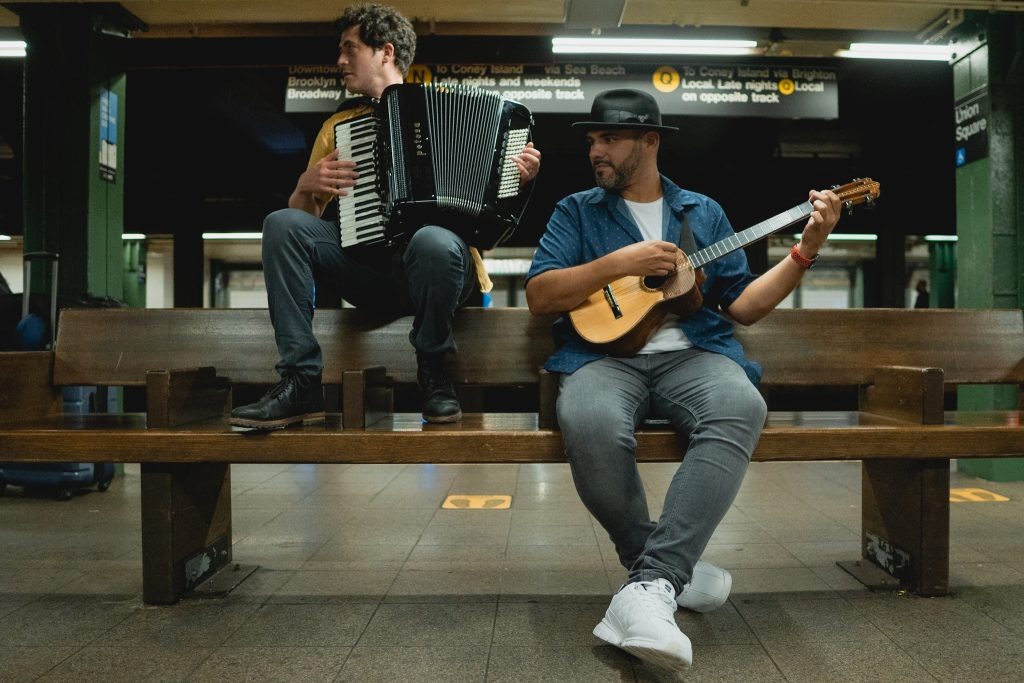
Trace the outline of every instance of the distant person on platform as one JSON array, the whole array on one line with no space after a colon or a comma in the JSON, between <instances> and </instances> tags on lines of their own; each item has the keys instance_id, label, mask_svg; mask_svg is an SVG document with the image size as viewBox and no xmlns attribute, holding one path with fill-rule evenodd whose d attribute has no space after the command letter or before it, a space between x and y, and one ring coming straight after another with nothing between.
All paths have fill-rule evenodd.
<instances>
[{"instance_id":1,"label":"distant person on platform","mask_svg":"<svg viewBox=\"0 0 1024 683\"><path fill-rule=\"evenodd\" d=\"M462 416L460 403L445 368L445 356L457 350L452 330L454 312L478 288L490 284L479 253L453 232L440 225L419 226L405 244L394 247L373 246L341 247L339 225L321 218L329 202L347 195L357 180L356 162L339 158L334 139L334 124L372 111L372 98L379 99L388 85L401 84L415 54L416 35L410 22L390 6L364 4L347 8L337 22L340 38L338 64L346 90L366 97L346 101L338 112L324 123L314 143L307 170L301 174L288 202L289 208L270 213L263 225L262 252L269 309L280 359L275 368L283 379L255 403L235 408L230 418L233 425L261 429L281 428L293 423L321 421L325 415L321 380L323 364L322 351L312 332L316 282L325 280L337 286L343 298L353 305L388 315L414 315L409 341L416 353L418 383L423 398L422 415L429 422L456 423ZM521 188L538 175L541 153L530 143L516 159Z\"/></svg>"},{"instance_id":2,"label":"distant person on platform","mask_svg":"<svg viewBox=\"0 0 1024 683\"><path fill-rule=\"evenodd\" d=\"M930 295L927 281L921 278L916 285L916 292L917 292L914 304L914 309L923 308L930 308Z\"/></svg>"},{"instance_id":3,"label":"distant person on platform","mask_svg":"<svg viewBox=\"0 0 1024 683\"><path fill-rule=\"evenodd\" d=\"M633 355L613 355L584 341L562 316L554 328L557 348L544 367L560 375L557 416L576 488L584 504L609 534L628 577L613 599L593 635L663 669L682 670L692 663L692 646L673 619L677 605L699 611L713 610L727 600L732 582L727 571L698 560L737 494L766 419L766 405L756 387L761 368L748 360L733 334L733 322L751 325L772 311L798 284L839 220L840 200L832 191L810 191L811 212L799 241L782 261L757 278L750 272L744 251L737 250L704 266L703 303L691 316L666 315ZM594 100L589 121L574 123L585 135L597 187L571 195L557 204L527 275L526 296L532 313L566 313L619 278L667 276L677 271L681 243L702 249L735 236L721 206L709 197L685 190L660 173L657 158L662 138L678 129L663 124L655 98L641 91L621 89L602 92ZM650 414L667 420L688 443L666 494L660 518L652 520L635 456L637 426ZM626 305L605 289L610 308Z\"/></svg>"}]
</instances>

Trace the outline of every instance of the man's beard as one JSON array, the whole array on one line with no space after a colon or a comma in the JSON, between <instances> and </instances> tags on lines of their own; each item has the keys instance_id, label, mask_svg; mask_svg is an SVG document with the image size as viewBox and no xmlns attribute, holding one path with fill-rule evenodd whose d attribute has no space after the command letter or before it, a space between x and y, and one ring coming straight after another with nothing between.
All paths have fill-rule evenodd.
<instances>
[{"instance_id":1,"label":"man's beard","mask_svg":"<svg viewBox=\"0 0 1024 683\"><path fill-rule=\"evenodd\" d=\"M640 163L639 147L635 145L632 151L617 167L607 163L602 164L611 172L603 175L598 174L595 167L595 181L598 186L606 190L619 191L630 184Z\"/></svg>"}]
</instances>

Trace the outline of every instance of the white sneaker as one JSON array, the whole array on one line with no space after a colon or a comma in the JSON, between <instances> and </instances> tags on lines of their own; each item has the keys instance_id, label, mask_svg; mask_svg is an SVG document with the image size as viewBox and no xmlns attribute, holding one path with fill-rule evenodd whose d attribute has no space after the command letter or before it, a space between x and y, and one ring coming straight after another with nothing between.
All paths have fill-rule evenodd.
<instances>
[{"instance_id":1,"label":"white sneaker","mask_svg":"<svg viewBox=\"0 0 1024 683\"><path fill-rule=\"evenodd\" d=\"M677 604L682 608L701 613L709 612L723 605L727 600L731 590L732 578L728 571L703 561L698 561L695 565L690 582L682 590L676 600Z\"/></svg>"},{"instance_id":2,"label":"white sneaker","mask_svg":"<svg viewBox=\"0 0 1024 683\"><path fill-rule=\"evenodd\" d=\"M595 627L593 634L602 640L629 652L640 659L657 667L671 671L683 671L690 667L692 660L692 647L690 641L679 629L675 622L674 613L676 609L675 592L671 584L664 578L649 582L637 582L625 584L613 598L602 621Z\"/></svg>"}]
</instances>

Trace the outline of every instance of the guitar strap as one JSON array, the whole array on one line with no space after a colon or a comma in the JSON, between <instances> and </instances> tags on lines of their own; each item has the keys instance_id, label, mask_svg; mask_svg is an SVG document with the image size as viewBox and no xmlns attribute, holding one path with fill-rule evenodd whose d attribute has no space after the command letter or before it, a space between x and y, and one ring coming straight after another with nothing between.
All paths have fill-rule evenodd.
<instances>
[{"instance_id":1,"label":"guitar strap","mask_svg":"<svg viewBox=\"0 0 1024 683\"><path fill-rule=\"evenodd\" d=\"M681 225L679 245L687 255L694 254L697 250L695 241L692 230L689 223L686 210L684 209L681 215Z\"/></svg>"}]
</instances>

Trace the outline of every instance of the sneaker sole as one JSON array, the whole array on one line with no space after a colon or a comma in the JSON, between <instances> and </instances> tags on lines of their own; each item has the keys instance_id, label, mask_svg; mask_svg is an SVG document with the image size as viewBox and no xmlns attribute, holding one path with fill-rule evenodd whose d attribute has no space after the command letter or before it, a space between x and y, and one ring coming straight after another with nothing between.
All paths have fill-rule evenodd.
<instances>
[{"instance_id":1,"label":"sneaker sole","mask_svg":"<svg viewBox=\"0 0 1024 683\"><path fill-rule=\"evenodd\" d=\"M622 640L618 632L603 619L593 630L593 635L610 644L626 651L648 664L666 671L678 672L687 670L692 664L692 653L688 656L682 653L676 653L657 647L654 643L641 639Z\"/></svg>"},{"instance_id":2,"label":"sneaker sole","mask_svg":"<svg viewBox=\"0 0 1024 683\"><path fill-rule=\"evenodd\" d=\"M309 413L276 420L256 420L234 417L230 418L230 425L259 430L272 430L281 429L293 424L299 423L312 424L324 422L326 418L325 412Z\"/></svg>"},{"instance_id":3,"label":"sneaker sole","mask_svg":"<svg viewBox=\"0 0 1024 683\"><path fill-rule=\"evenodd\" d=\"M430 423L434 423L445 424L459 422L463 416L461 411L452 415L442 416L431 416L423 415L423 419Z\"/></svg>"},{"instance_id":4,"label":"sneaker sole","mask_svg":"<svg viewBox=\"0 0 1024 683\"><path fill-rule=\"evenodd\" d=\"M592 634L596 637L616 647L620 647L622 641L620 636L615 629L608 625L603 618L594 629Z\"/></svg>"},{"instance_id":5,"label":"sneaker sole","mask_svg":"<svg viewBox=\"0 0 1024 683\"><path fill-rule=\"evenodd\" d=\"M688 670L692 664L692 653L689 657L680 653L675 653L659 648L654 644L642 640L634 639L629 641L624 641L619 647L640 659L644 662L662 670L673 672L679 672Z\"/></svg>"}]
</instances>

